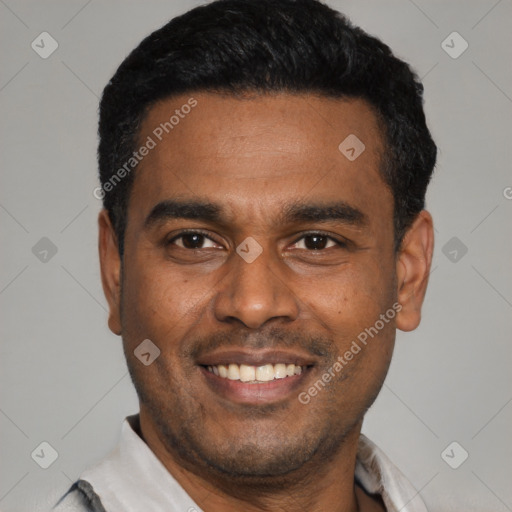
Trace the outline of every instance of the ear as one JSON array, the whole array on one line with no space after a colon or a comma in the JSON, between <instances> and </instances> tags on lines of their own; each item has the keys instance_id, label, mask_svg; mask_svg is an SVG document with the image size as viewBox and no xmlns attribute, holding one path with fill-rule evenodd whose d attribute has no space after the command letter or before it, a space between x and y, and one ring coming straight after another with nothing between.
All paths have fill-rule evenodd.
<instances>
[{"instance_id":1,"label":"ear","mask_svg":"<svg viewBox=\"0 0 512 512\"><path fill-rule=\"evenodd\" d=\"M426 292L432 259L434 243L433 223L431 215L423 209L418 215L404 237L397 259L397 272L398 300L402 307L396 318L396 327L403 331L410 331L416 329L421 319L421 309Z\"/></svg>"},{"instance_id":2,"label":"ear","mask_svg":"<svg viewBox=\"0 0 512 512\"><path fill-rule=\"evenodd\" d=\"M102 284L105 296L109 306L109 315L108 324L111 331L115 334L120 335L121 331L120 300L120 291L121 261L118 248L117 238L109 216L107 211L104 208L100 213L98 218L99 232L99 253Z\"/></svg>"}]
</instances>

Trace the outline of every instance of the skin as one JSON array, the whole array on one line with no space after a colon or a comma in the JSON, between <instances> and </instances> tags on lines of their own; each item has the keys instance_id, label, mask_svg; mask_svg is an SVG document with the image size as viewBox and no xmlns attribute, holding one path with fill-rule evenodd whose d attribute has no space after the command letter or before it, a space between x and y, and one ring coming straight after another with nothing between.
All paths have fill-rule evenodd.
<instances>
[{"instance_id":1,"label":"skin","mask_svg":"<svg viewBox=\"0 0 512 512\"><path fill-rule=\"evenodd\" d=\"M364 101L289 94L236 97L196 93L197 106L138 164L129 203L122 270L116 237L106 211L99 215L99 245L103 286L110 307L109 328L122 337L128 364L140 401L140 436L204 511L327 511L384 510L381 502L368 496L354 484L355 455L364 414L379 392L391 361L396 328L407 331L417 328L430 269L433 246L432 216L422 210L408 231L398 254L393 249L393 196L378 172L385 144L375 114ZM291 357L301 357L309 363L297 385L273 398L264 392L249 401L220 392L199 363L213 353L233 348L252 355L279 348ZM403 309L306 405L299 402L298 394L309 389L360 334L398 301ZM157 203L168 200L211 201L223 209L221 220L161 218L147 225L146 219ZM341 201L362 213L364 221L356 224L346 219L316 220L285 220L284 204L323 205ZM149 112L141 127L140 141L145 141L155 128L189 100L191 94L159 102ZM151 339L162 352L150 366L144 366L132 353L144 339ZM365 143L365 152L351 162L337 148L350 133ZM249 264L235 250L249 236L262 247L262 253ZM176 238L183 229L200 229L204 236Z\"/></svg>"}]
</instances>

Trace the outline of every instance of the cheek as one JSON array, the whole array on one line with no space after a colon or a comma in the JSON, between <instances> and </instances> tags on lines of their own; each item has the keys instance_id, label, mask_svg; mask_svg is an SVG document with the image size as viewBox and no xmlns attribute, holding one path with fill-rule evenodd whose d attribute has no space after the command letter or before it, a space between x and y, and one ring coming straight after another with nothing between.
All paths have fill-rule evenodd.
<instances>
[{"instance_id":1,"label":"cheek","mask_svg":"<svg viewBox=\"0 0 512 512\"><path fill-rule=\"evenodd\" d=\"M123 304L122 317L123 337L129 343L135 343L140 337L151 339L160 346L171 346L173 340L180 339L189 327L195 321L200 309L204 292L199 283L194 286L193 282L174 272L169 266L156 264L147 259L143 262L137 262L127 267L123 280Z\"/></svg>"},{"instance_id":2,"label":"cheek","mask_svg":"<svg viewBox=\"0 0 512 512\"><path fill-rule=\"evenodd\" d=\"M380 264L380 259L368 256L364 261L341 270L338 275L324 282L324 292L318 295L314 301L316 312L330 331L331 336L336 346L337 355L342 358L340 370L334 373L342 378L348 392L347 401L358 401L359 397L376 396L388 369L394 345L396 311L392 308L395 301L394 276L391 261L386 264ZM337 403L337 398L332 398L333 403ZM386 316L383 321L381 315Z\"/></svg>"},{"instance_id":3,"label":"cheek","mask_svg":"<svg viewBox=\"0 0 512 512\"><path fill-rule=\"evenodd\" d=\"M345 309L340 308L339 323L344 328L346 337L343 344L344 353L348 350L358 353L352 359L351 364L358 372L358 381L365 380L370 387L376 385L380 389L380 383L388 369L394 345L396 311L393 307L396 300L396 294L394 286L394 275L391 263L387 266L373 263L369 261L363 269L356 270L345 303Z\"/></svg>"},{"instance_id":4,"label":"cheek","mask_svg":"<svg viewBox=\"0 0 512 512\"><path fill-rule=\"evenodd\" d=\"M313 295L309 295L309 304L314 310L316 315L332 328L333 334L343 338L356 335L362 330L373 325L386 310L393 304L396 294L393 284L393 268L389 265L375 264L369 257L363 262L342 268L335 274L323 282L320 288L317 282L317 292Z\"/></svg>"}]
</instances>

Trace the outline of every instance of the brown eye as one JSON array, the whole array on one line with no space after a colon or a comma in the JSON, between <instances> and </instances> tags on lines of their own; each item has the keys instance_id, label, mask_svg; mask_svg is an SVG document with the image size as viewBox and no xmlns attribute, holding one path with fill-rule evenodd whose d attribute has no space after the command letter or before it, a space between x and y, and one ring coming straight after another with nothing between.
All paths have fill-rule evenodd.
<instances>
[{"instance_id":1,"label":"brown eye","mask_svg":"<svg viewBox=\"0 0 512 512\"><path fill-rule=\"evenodd\" d=\"M313 234L308 234L304 236L298 241L293 245L297 246L296 248L309 250L310 251L314 251L323 250L331 247L343 245L341 243L325 235L317 233Z\"/></svg>"},{"instance_id":2,"label":"brown eye","mask_svg":"<svg viewBox=\"0 0 512 512\"><path fill-rule=\"evenodd\" d=\"M175 237L168 242L168 245L175 245L182 248L191 250L217 247L216 243L205 235L199 232L185 232Z\"/></svg>"},{"instance_id":3,"label":"brown eye","mask_svg":"<svg viewBox=\"0 0 512 512\"><path fill-rule=\"evenodd\" d=\"M314 250L325 249L328 242L328 238L324 236L313 235L309 235L305 237L304 236L305 244L306 248L309 249Z\"/></svg>"}]
</instances>

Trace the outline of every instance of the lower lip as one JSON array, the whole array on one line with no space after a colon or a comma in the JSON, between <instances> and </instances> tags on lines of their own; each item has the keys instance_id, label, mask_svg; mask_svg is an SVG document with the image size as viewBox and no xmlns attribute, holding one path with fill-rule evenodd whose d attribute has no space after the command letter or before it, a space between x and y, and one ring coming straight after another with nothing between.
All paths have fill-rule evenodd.
<instances>
[{"instance_id":1,"label":"lower lip","mask_svg":"<svg viewBox=\"0 0 512 512\"><path fill-rule=\"evenodd\" d=\"M205 378L207 383L212 390L223 397L235 403L248 404L259 404L279 401L288 398L294 391L298 396L299 388L303 388L303 383L311 368L306 368L301 374L265 382L257 383L247 383L237 380L232 380L217 376L205 368L201 366L200 369Z\"/></svg>"}]
</instances>

